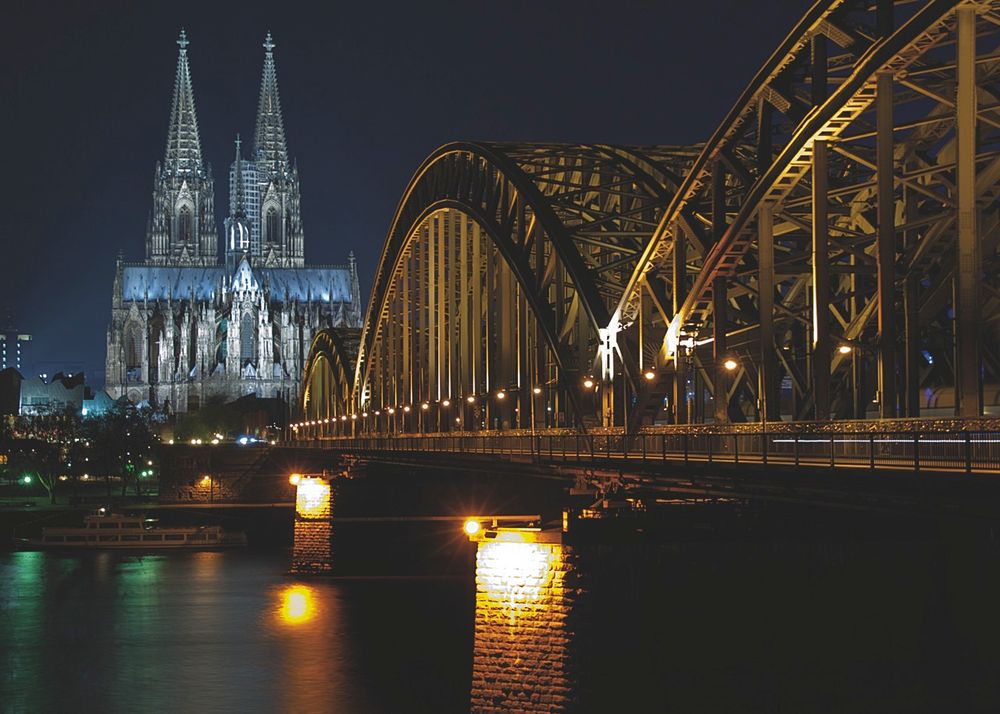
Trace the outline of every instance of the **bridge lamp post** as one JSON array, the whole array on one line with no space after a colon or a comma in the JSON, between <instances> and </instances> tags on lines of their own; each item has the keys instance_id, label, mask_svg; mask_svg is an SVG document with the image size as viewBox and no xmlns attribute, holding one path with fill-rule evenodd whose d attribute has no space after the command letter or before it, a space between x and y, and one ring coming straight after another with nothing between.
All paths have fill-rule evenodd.
<instances>
[{"instance_id":1,"label":"bridge lamp post","mask_svg":"<svg viewBox=\"0 0 1000 714\"><path fill-rule=\"evenodd\" d=\"M465 399L467 406L467 410L463 409L463 419L467 419L463 425L464 431L474 431L471 428L474 417L474 412L476 401L476 397L473 395L468 395Z\"/></svg>"},{"instance_id":2,"label":"bridge lamp post","mask_svg":"<svg viewBox=\"0 0 1000 714\"><path fill-rule=\"evenodd\" d=\"M401 418L402 427L402 431L404 434L407 430L407 424L408 416L411 410L410 405L404 405L402 411L403 409L403 414Z\"/></svg>"},{"instance_id":3,"label":"bridge lamp post","mask_svg":"<svg viewBox=\"0 0 1000 714\"><path fill-rule=\"evenodd\" d=\"M390 424L392 428L391 431L395 434L396 428L396 421L394 416L395 412L395 408L391 407L387 407L386 431L389 432L390 430Z\"/></svg>"},{"instance_id":4,"label":"bridge lamp post","mask_svg":"<svg viewBox=\"0 0 1000 714\"><path fill-rule=\"evenodd\" d=\"M418 425L420 433L424 433L427 427L425 419L425 415L429 410L430 406L428 402L423 402L421 405L421 411L419 417Z\"/></svg>"},{"instance_id":5,"label":"bridge lamp post","mask_svg":"<svg viewBox=\"0 0 1000 714\"><path fill-rule=\"evenodd\" d=\"M532 396L530 405L531 407L530 417L531 425L531 430L534 435L536 428L536 398L542 394L542 387L536 386L532 388Z\"/></svg>"},{"instance_id":6,"label":"bridge lamp post","mask_svg":"<svg viewBox=\"0 0 1000 714\"><path fill-rule=\"evenodd\" d=\"M440 402L440 407L438 411L438 432L442 431L442 424L448 425L450 431L450 423L445 419L443 419L442 413L442 409L448 409L451 403L449 399L445 399Z\"/></svg>"},{"instance_id":7,"label":"bridge lamp post","mask_svg":"<svg viewBox=\"0 0 1000 714\"><path fill-rule=\"evenodd\" d=\"M502 407L506 400L507 394L502 388L496 394L497 404L496 417L498 430L502 430L504 422L503 415L504 417L504 411Z\"/></svg>"}]
</instances>

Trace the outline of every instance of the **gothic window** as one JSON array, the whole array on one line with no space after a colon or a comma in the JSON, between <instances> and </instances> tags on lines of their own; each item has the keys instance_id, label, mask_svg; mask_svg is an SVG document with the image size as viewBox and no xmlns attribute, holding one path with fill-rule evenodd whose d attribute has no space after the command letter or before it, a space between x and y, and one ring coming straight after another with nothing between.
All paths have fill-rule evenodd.
<instances>
[{"instance_id":1,"label":"gothic window","mask_svg":"<svg viewBox=\"0 0 1000 714\"><path fill-rule=\"evenodd\" d=\"M141 368L142 363L141 356L141 345L142 341L139 332L139 327L133 323L127 328L125 346L126 368L130 370L136 368Z\"/></svg>"},{"instance_id":2,"label":"gothic window","mask_svg":"<svg viewBox=\"0 0 1000 714\"><path fill-rule=\"evenodd\" d=\"M189 242L192 240L193 226L193 217L189 206L182 206L178 214L178 235L177 233L178 242Z\"/></svg>"},{"instance_id":3,"label":"gothic window","mask_svg":"<svg viewBox=\"0 0 1000 714\"><path fill-rule=\"evenodd\" d=\"M254 321L250 313L245 313L241 319L240 326L240 344L241 366L256 362L256 356L255 352L256 340Z\"/></svg>"},{"instance_id":4,"label":"gothic window","mask_svg":"<svg viewBox=\"0 0 1000 714\"><path fill-rule=\"evenodd\" d=\"M139 325L132 323L126 328L124 341L125 355L125 379L126 383L142 382L142 338Z\"/></svg>"},{"instance_id":5,"label":"gothic window","mask_svg":"<svg viewBox=\"0 0 1000 714\"><path fill-rule=\"evenodd\" d=\"M265 229L265 243L277 243L280 241L278 214L274 207L268 209L266 216Z\"/></svg>"}]
</instances>

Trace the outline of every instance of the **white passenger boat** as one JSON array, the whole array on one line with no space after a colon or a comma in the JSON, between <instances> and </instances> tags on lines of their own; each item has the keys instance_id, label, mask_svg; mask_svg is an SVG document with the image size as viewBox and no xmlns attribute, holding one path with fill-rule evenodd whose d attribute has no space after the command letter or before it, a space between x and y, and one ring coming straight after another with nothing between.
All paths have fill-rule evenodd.
<instances>
[{"instance_id":1,"label":"white passenger boat","mask_svg":"<svg viewBox=\"0 0 1000 714\"><path fill-rule=\"evenodd\" d=\"M219 526L189 526L157 527L154 520L114 513L104 508L100 508L85 517L83 527L45 527L40 538L27 539L22 544L29 548L104 549L212 549L247 545L244 533L227 533Z\"/></svg>"}]
</instances>

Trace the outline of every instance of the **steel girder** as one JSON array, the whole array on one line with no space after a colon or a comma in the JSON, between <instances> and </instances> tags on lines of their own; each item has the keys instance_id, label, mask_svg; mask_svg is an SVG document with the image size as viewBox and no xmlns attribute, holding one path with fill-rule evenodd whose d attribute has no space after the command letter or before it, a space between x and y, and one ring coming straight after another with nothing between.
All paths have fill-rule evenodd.
<instances>
[{"instance_id":1,"label":"steel girder","mask_svg":"<svg viewBox=\"0 0 1000 714\"><path fill-rule=\"evenodd\" d=\"M767 62L697 158L662 217L615 309L622 324L662 340L665 322L673 320L672 337L693 346L671 362L660 352L662 372L693 362L695 393L715 392L715 419L780 418L780 380L792 382L791 418L863 417L874 395L883 416L918 413L919 388L952 383L963 393L968 415L980 412L982 382L998 378L996 334L978 335L976 324L994 324L1000 316L997 277L1000 92L1000 3L928 0L897 2L817 2ZM649 282L671 286L674 308L651 320L640 308ZM735 371L722 368L723 358L737 362ZM646 390L647 404L660 394Z\"/></svg>"},{"instance_id":2,"label":"steel girder","mask_svg":"<svg viewBox=\"0 0 1000 714\"><path fill-rule=\"evenodd\" d=\"M456 396L456 390L489 393L490 365L473 382L455 373L450 363L464 358L447 345L461 339L452 329L467 302L474 315L464 327L479 333L481 321L486 327L483 341L496 340L495 352L502 353L504 341L532 340L512 334L502 335L504 316L488 314L490 295L485 306L466 297L477 279L503 287L506 273L490 266L489 257L466 246L473 227L490 244L517 287L505 287L529 314L537 334L535 347L545 350L552 370L499 377L503 389L507 378L560 389L570 421L583 422L578 385L567 388L567 379L588 371L580 354L593 363L598 332L609 326L613 312L674 191L698 151L672 147L631 148L596 145L457 143L440 147L418 169L402 197L387 238L372 289L354 380L354 407L367 410ZM441 375L408 376L406 389L378 387L396 372L433 370ZM617 344L632 388L640 377L629 344ZM378 362L395 359L392 369ZM440 299L445 305L427 307Z\"/></svg>"}]
</instances>

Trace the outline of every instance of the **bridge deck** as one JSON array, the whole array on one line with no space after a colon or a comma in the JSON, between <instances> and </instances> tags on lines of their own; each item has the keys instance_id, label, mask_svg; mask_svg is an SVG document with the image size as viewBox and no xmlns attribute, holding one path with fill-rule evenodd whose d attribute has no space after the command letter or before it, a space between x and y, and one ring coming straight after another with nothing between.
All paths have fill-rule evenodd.
<instances>
[{"instance_id":1,"label":"bridge deck","mask_svg":"<svg viewBox=\"0 0 1000 714\"><path fill-rule=\"evenodd\" d=\"M873 471L925 471L988 474L1000 473L1000 432L859 432L839 431L820 433L686 433L584 434L549 433L525 434L442 434L347 437L297 441L296 445L357 452L421 452L490 455L525 458L534 462L612 463L625 461L778 466L808 468L866 469Z\"/></svg>"}]
</instances>

